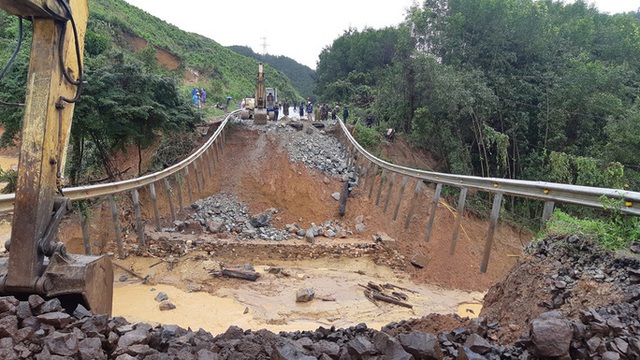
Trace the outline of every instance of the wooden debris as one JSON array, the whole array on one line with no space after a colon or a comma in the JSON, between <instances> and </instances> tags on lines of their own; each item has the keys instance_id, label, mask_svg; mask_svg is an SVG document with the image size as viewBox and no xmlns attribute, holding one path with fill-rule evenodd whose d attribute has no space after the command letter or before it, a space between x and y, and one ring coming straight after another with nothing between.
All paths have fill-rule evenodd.
<instances>
[{"instance_id":1,"label":"wooden debris","mask_svg":"<svg viewBox=\"0 0 640 360\"><path fill-rule=\"evenodd\" d=\"M144 280L144 277L138 274L133 271L122 266L116 263L113 263L113 265L122 270L137 278L141 280Z\"/></svg>"},{"instance_id":2,"label":"wooden debris","mask_svg":"<svg viewBox=\"0 0 640 360\"><path fill-rule=\"evenodd\" d=\"M154 267L164 262L164 260L160 260L160 261L153 264L148 267L150 268Z\"/></svg>"},{"instance_id":3,"label":"wooden debris","mask_svg":"<svg viewBox=\"0 0 640 360\"><path fill-rule=\"evenodd\" d=\"M396 291L392 292L392 295L403 300L408 300L408 295L405 294L400 292L394 292Z\"/></svg>"},{"instance_id":4,"label":"wooden debris","mask_svg":"<svg viewBox=\"0 0 640 360\"><path fill-rule=\"evenodd\" d=\"M381 292L383 291L382 287L372 282L369 282L367 286L369 288L376 291Z\"/></svg>"},{"instance_id":5,"label":"wooden debris","mask_svg":"<svg viewBox=\"0 0 640 360\"><path fill-rule=\"evenodd\" d=\"M149 266L149 268L155 267L156 266L165 262L168 263L169 263L169 271L172 271L174 266L174 264L178 263L180 260L180 258L175 258L172 256L171 256L167 259L168 258L164 258L157 262Z\"/></svg>"},{"instance_id":6,"label":"wooden debris","mask_svg":"<svg viewBox=\"0 0 640 360\"><path fill-rule=\"evenodd\" d=\"M384 293L383 286L378 285L370 281L366 286L359 284L359 286L365 288L364 293L366 297L370 300L375 303L375 300L381 301L404 307L412 309L413 307L412 305L401 300L408 300L408 296L405 294L397 292L394 292L390 295Z\"/></svg>"},{"instance_id":7,"label":"wooden debris","mask_svg":"<svg viewBox=\"0 0 640 360\"><path fill-rule=\"evenodd\" d=\"M260 277L260 274L254 271L252 271L241 269L224 269L221 271L221 275L229 277L242 279L246 280L255 281Z\"/></svg>"},{"instance_id":8,"label":"wooden debris","mask_svg":"<svg viewBox=\"0 0 640 360\"><path fill-rule=\"evenodd\" d=\"M399 286L393 284L387 283L382 286L388 289L397 289L407 291L414 294L418 294L418 292L410 289Z\"/></svg>"},{"instance_id":9,"label":"wooden debris","mask_svg":"<svg viewBox=\"0 0 640 360\"><path fill-rule=\"evenodd\" d=\"M372 295L375 300L378 300L386 302L405 307L412 309L412 305L409 304L401 301L378 292L372 291Z\"/></svg>"}]
</instances>

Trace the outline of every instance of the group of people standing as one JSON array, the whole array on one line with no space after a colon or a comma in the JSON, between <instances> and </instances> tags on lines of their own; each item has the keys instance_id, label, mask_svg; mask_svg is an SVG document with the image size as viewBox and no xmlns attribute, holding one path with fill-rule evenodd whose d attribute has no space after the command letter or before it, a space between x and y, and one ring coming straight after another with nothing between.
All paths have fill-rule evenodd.
<instances>
[{"instance_id":1,"label":"group of people standing","mask_svg":"<svg viewBox=\"0 0 640 360\"><path fill-rule=\"evenodd\" d=\"M201 109L204 103L206 103L206 97L207 95L206 90L200 87L194 87L194 88L191 92L191 96L195 106L199 109Z\"/></svg>"},{"instance_id":2,"label":"group of people standing","mask_svg":"<svg viewBox=\"0 0 640 360\"><path fill-rule=\"evenodd\" d=\"M307 118L311 121L315 121L316 116L314 113L314 106L309 99L306 104L302 101L298 102L300 103L293 102L293 108L295 111L297 106L300 118L304 117L305 113L307 114ZM328 119L329 113L331 114L331 119L336 121L340 108L337 104L330 111L330 107L327 103L323 103L315 110L319 112L319 117L320 121L324 121ZM345 106L342 111L343 121L347 120L349 116L349 112L347 106ZM287 113L289 107L288 102L284 104L284 109L287 109Z\"/></svg>"}]
</instances>

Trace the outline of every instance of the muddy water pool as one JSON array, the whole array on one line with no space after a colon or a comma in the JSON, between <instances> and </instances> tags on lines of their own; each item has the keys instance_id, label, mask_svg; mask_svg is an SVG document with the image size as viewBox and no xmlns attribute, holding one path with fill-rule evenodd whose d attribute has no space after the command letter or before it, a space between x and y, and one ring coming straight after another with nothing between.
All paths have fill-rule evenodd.
<instances>
[{"instance_id":1,"label":"muddy water pool","mask_svg":"<svg viewBox=\"0 0 640 360\"><path fill-rule=\"evenodd\" d=\"M175 324L185 328L190 327L195 330L201 328L215 334L223 332L231 325L254 330L265 328L275 332L281 331L314 330L321 326L342 328L365 322L369 327L377 329L391 322L420 317L433 313L447 314L456 313L464 317L476 317L480 310L483 293L446 290L434 286L414 284L403 274L375 264L367 258L352 259L331 259L288 262L269 262L269 266L256 265L255 269L263 275L255 282L232 279L216 279L213 288L209 287L209 292L203 291L188 292L183 284L188 283L193 290L196 280L207 282L198 268L216 267L207 262L183 264L190 271L184 272L178 267L173 269L166 284L159 273L154 274L160 285L144 285L137 281L117 282L114 291L114 316L123 316L130 321L142 321L157 324ZM379 284L388 283L414 291L396 289L410 296L407 301L413 309L380 302L375 304L365 297L361 285L366 285L369 281ZM160 311L158 302L154 300L159 291L165 292L176 306L174 310ZM295 298L296 291L302 288L312 288L316 296L313 301L306 303L296 303ZM264 270L274 266L286 269L290 276L273 275ZM149 264L143 261L144 266L137 264L129 266L143 268Z\"/></svg>"}]
</instances>

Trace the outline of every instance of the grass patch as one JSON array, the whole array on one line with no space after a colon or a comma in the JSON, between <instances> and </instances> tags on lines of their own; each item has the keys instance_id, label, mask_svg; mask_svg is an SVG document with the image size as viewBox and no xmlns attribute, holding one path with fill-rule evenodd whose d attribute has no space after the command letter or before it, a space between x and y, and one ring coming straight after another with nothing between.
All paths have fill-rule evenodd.
<instances>
[{"instance_id":1,"label":"grass patch","mask_svg":"<svg viewBox=\"0 0 640 360\"><path fill-rule=\"evenodd\" d=\"M618 211L612 210L610 218L604 219L580 219L556 209L549 221L542 237L552 234L557 235L570 235L575 234L592 238L598 242L605 248L612 250L624 249L634 242L640 241L640 222L636 216L622 216Z\"/></svg>"},{"instance_id":2,"label":"grass patch","mask_svg":"<svg viewBox=\"0 0 640 360\"><path fill-rule=\"evenodd\" d=\"M375 127L370 128L360 124L361 123L356 123L354 134L356 141L362 146L367 149L372 149L378 145L382 140L382 136L379 132Z\"/></svg>"}]
</instances>

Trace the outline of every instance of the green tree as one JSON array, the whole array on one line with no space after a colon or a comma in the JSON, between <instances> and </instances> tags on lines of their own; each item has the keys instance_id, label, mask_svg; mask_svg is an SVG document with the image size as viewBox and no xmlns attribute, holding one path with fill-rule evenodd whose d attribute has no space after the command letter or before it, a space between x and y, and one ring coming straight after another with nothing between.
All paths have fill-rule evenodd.
<instances>
[{"instance_id":1,"label":"green tree","mask_svg":"<svg viewBox=\"0 0 640 360\"><path fill-rule=\"evenodd\" d=\"M152 144L159 134L193 129L194 124L200 120L199 116L184 98L180 96L175 79L156 75L146 72L140 63L131 63L126 61L121 53L115 56L116 61L112 64L87 71L87 84L81 101L76 108L75 122L72 128L73 152L71 159L70 177L73 183L77 183L82 172L95 167L90 164L82 165L87 151L93 152L95 163L101 163L110 178L116 175L115 166L108 161L114 151L125 151L128 145L132 144L136 146L138 158L138 175L142 173L141 163L142 159L141 154L142 149Z\"/></svg>"}]
</instances>

